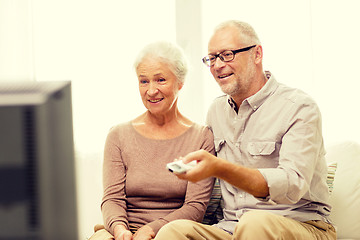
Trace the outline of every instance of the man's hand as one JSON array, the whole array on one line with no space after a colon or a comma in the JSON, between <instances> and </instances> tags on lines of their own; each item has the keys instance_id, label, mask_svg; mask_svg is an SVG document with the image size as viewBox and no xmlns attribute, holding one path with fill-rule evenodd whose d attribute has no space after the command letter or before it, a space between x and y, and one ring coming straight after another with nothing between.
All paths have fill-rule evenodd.
<instances>
[{"instance_id":1,"label":"man's hand","mask_svg":"<svg viewBox=\"0 0 360 240\"><path fill-rule=\"evenodd\" d=\"M115 240L133 240L133 235L124 225L120 224L118 225L116 225L114 229L114 234Z\"/></svg>"},{"instance_id":2,"label":"man's hand","mask_svg":"<svg viewBox=\"0 0 360 240\"><path fill-rule=\"evenodd\" d=\"M134 240L150 240L154 238L155 236L155 234L152 228L146 225L142 226L144 227L139 228L136 232L133 237Z\"/></svg>"},{"instance_id":3,"label":"man's hand","mask_svg":"<svg viewBox=\"0 0 360 240\"><path fill-rule=\"evenodd\" d=\"M188 163L196 159L197 163L197 164L194 168L187 172L182 174L176 174L179 178L193 182L197 182L206 178L215 176L216 178L216 173L218 169L218 164L220 164L223 160L218 158L215 156L204 150L197 150L199 151L192 152L186 155L185 157L181 158L182 159L184 163Z\"/></svg>"},{"instance_id":4,"label":"man's hand","mask_svg":"<svg viewBox=\"0 0 360 240\"><path fill-rule=\"evenodd\" d=\"M187 172L182 174L176 174L178 178L190 181L195 182L205 179L209 177L215 177L224 180L232 185L249 193L256 197L265 197L269 195L269 188L265 179L259 170L238 165L217 157L204 150L197 150L199 151L192 152L187 155L182 159L185 164L194 160L197 160L197 164L194 168Z\"/></svg>"}]
</instances>

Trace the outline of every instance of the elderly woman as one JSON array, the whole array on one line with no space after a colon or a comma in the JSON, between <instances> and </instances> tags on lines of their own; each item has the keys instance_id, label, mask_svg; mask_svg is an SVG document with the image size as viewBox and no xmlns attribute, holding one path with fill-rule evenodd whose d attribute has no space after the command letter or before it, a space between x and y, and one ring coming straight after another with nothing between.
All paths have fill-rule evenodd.
<instances>
[{"instance_id":1,"label":"elderly woman","mask_svg":"<svg viewBox=\"0 0 360 240\"><path fill-rule=\"evenodd\" d=\"M156 42L145 47L139 55L135 63L135 67L142 101L147 111L131 121L113 127L109 133L105 144L103 174L104 194L101 207L104 220L107 237L111 238L110 232L116 240L123 240L152 239L163 225L175 219L191 219L197 221L201 221L211 194L214 179L209 179L196 183L180 180L172 173L166 169L166 164L195 150L203 149L214 154L213 136L209 129L193 122L180 113L177 104L178 94L183 86L187 70L187 66L183 52L176 45L166 42ZM108 239L103 237L93 239Z\"/></svg>"}]
</instances>

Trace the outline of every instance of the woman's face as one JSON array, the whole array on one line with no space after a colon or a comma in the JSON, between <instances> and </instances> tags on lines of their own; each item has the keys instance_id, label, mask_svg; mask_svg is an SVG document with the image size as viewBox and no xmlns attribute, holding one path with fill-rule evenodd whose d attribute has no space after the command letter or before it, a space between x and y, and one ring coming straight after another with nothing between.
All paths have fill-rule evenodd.
<instances>
[{"instance_id":1,"label":"woman's face","mask_svg":"<svg viewBox=\"0 0 360 240\"><path fill-rule=\"evenodd\" d=\"M139 89L142 100L144 105L152 114L157 115L163 115L173 113L177 106L177 101L178 91L182 88L182 84L179 82L174 74L170 69L168 64L156 58L145 57L142 61L138 66L136 70L137 75L139 82Z\"/></svg>"}]
</instances>

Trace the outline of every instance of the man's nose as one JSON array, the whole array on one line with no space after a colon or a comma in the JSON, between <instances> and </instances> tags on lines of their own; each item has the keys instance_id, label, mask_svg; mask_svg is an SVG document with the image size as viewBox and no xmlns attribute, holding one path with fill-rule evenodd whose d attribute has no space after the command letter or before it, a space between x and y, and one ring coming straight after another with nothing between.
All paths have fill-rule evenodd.
<instances>
[{"instance_id":1,"label":"man's nose","mask_svg":"<svg viewBox=\"0 0 360 240\"><path fill-rule=\"evenodd\" d=\"M215 59L215 62L213 66L215 69L222 68L224 65L225 67L225 62L221 60L219 56Z\"/></svg>"}]
</instances>

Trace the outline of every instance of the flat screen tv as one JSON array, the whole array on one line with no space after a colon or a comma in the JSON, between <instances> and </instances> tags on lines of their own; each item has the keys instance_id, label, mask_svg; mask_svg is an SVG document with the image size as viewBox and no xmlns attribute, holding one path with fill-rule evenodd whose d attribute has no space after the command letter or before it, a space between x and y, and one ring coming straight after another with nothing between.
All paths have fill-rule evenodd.
<instances>
[{"instance_id":1,"label":"flat screen tv","mask_svg":"<svg viewBox=\"0 0 360 240\"><path fill-rule=\"evenodd\" d=\"M76 189L72 111L71 88L71 81L49 81L47 82L0 82L0 240L75 240L79 239L78 234L78 227Z\"/></svg>"}]
</instances>

